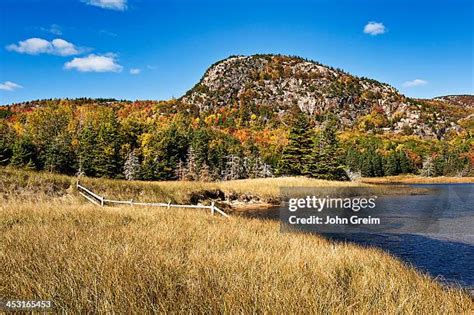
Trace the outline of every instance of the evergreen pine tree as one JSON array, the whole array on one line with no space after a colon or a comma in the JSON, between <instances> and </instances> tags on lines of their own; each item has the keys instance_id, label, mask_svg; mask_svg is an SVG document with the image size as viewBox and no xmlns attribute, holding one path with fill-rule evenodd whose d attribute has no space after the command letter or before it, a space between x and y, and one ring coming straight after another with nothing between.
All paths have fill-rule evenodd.
<instances>
[{"instance_id":1,"label":"evergreen pine tree","mask_svg":"<svg viewBox=\"0 0 474 315\"><path fill-rule=\"evenodd\" d=\"M6 124L1 120L0 121L0 165L5 165L9 164L11 158L12 152L12 146L13 140L15 137L13 133L10 130L9 126ZM0 113L2 112L1 110Z\"/></svg>"},{"instance_id":2,"label":"evergreen pine tree","mask_svg":"<svg viewBox=\"0 0 474 315\"><path fill-rule=\"evenodd\" d=\"M78 172L87 176L95 176L93 165L95 151L96 139L96 133L90 125L86 125L80 130L78 139L79 137L78 160L79 168Z\"/></svg>"},{"instance_id":3,"label":"evergreen pine tree","mask_svg":"<svg viewBox=\"0 0 474 315\"><path fill-rule=\"evenodd\" d=\"M303 113L296 115L296 119L291 129L290 129L288 145L284 149L281 157L278 162L277 171L278 175L302 175L304 172L304 167L307 158L311 151L313 144L311 128L307 116Z\"/></svg>"},{"instance_id":4,"label":"evergreen pine tree","mask_svg":"<svg viewBox=\"0 0 474 315\"><path fill-rule=\"evenodd\" d=\"M121 162L119 153L120 147L120 139L118 122L115 116L115 113L111 112L102 120L98 131L94 153L93 167L96 175L105 177L114 178L119 174L121 174Z\"/></svg>"},{"instance_id":5,"label":"evergreen pine tree","mask_svg":"<svg viewBox=\"0 0 474 315\"><path fill-rule=\"evenodd\" d=\"M351 147L350 147L347 152L346 157L346 166L348 167L350 171L356 172L360 170L360 153L355 149Z\"/></svg>"},{"instance_id":6,"label":"evergreen pine tree","mask_svg":"<svg viewBox=\"0 0 474 315\"><path fill-rule=\"evenodd\" d=\"M412 164L410 160L407 156L405 152L401 150L401 151L398 152L398 156L400 167L400 172L403 174L412 173L413 171L413 169Z\"/></svg>"},{"instance_id":7,"label":"evergreen pine tree","mask_svg":"<svg viewBox=\"0 0 474 315\"><path fill-rule=\"evenodd\" d=\"M381 155L376 152L374 152L374 153L371 158L372 158L371 164L372 162L373 176L376 177L380 177L384 176L384 171L383 160L381 156Z\"/></svg>"},{"instance_id":8,"label":"evergreen pine tree","mask_svg":"<svg viewBox=\"0 0 474 315\"><path fill-rule=\"evenodd\" d=\"M442 176L445 174L446 162L445 156L442 154L438 154L433 160L434 177L435 176Z\"/></svg>"},{"instance_id":9,"label":"evergreen pine tree","mask_svg":"<svg viewBox=\"0 0 474 315\"><path fill-rule=\"evenodd\" d=\"M11 149L7 142L3 139L0 139L0 165L6 165L10 162L11 156L12 154Z\"/></svg>"},{"instance_id":10,"label":"evergreen pine tree","mask_svg":"<svg viewBox=\"0 0 474 315\"><path fill-rule=\"evenodd\" d=\"M398 158L396 152L390 152L385 159L384 164L384 171L385 175L390 176L394 176L400 174L400 166Z\"/></svg>"},{"instance_id":11,"label":"evergreen pine tree","mask_svg":"<svg viewBox=\"0 0 474 315\"><path fill-rule=\"evenodd\" d=\"M73 174L77 166L76 163L76 157L72 149L70 136L67 134L61 134L54 138L46 147L46 149L43 155L43 160L44 168L49 171L54 172L69 174Z\"/></svg>"},{"instance_id":12,"label":"evergreen pine tree","mask_svg":"<svg viewBox=\"0 0 474 315\"><path fill-rule=\"evenodd\" d=\"M360 167L361 175L365 177L374 177L375 173L372 162L372 156L376 153L372 150L367 150L362 154Z\"/></svg>"},{"instance_id":13,"label":"evergreen pine tree","mask_svg":"<svg viewBox=\"0 0 474 315\"><path fill-rule=\"evenodd\" d=\"M196 166L199 170L203 164L208 164L209 144L211 137L208 131L203 128L199 128L201 129L196 130L191 144L193 151Z\"/></svg>"},{"instance_id":14,"label":"evergreen pine tree","mask_svg":"<svg viewBox=\"0 0 474 315\"><path fill-rule=\"evenodd\" d=\"M24 137L20 137L13 143L12 153L11 164L19 167L26 166L29 168L36 168L36 162L35 147L28 138Z\"/></svg>"},{"instance_id":15,"label":"evergreen pine tree","mask_svg":"<svg viewBox=\"0 0 474 315\"><path fill-rule=\"evenodd\" d=\"M313 147L309 154L308 154L306 162L304 166L304 174L316 178L330 180L348 180L348 177L344 169L344 166L340 157L338 143L336 136L336 130L337 126L335 121L333 119L329 119L326 123L321 133L313 139Z\"/></svg>"}]
</instances>

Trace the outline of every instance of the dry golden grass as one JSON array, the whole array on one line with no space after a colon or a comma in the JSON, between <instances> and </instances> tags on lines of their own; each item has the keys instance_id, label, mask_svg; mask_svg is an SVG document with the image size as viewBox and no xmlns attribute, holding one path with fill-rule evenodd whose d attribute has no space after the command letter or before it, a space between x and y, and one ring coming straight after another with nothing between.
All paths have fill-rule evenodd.
<instances>
[{"instance_id":1,"label":"dry golden grass","mask_svg":"<svg viewBox=\"0 0 474 315\"><path fill-rule=\"evenodd\" d=\"M117 180L98 178L90 178L82 177L81 183L99 194L113 199L142 201L186 203L191 193L199 191L220 189L226 193L233 192L240 194L246 193L266 198L275 198L280 196L280 187L359 187L368 185L360 183L318 180L302 177L252 179L217 182L173 181L156 181L152 182ZM60 196L72 192L76 183L76 178L62 175L44 172L34 172L11 168L0 168L0 195L9 196L17 195L26 192L44 192L51 196Z\"/></svg>"},{"instance_id":2,"label":"dry golden grass","mask_svg":"<svg viewBox=\"0 0 474 315\"><path fill-rule=\"evenodd\" d=\"M197 210L119 207L99 208L72 197L65 197L32 201L8 200L0 206L0 296L21 299L52 299L58 310L73 313L99 312L136 313L163 312L209 313L374 313L451 314L467 312L473 307L472 300L459 290L446 289L434 281L379 250L361 248L353 245L335 244L313 235L280 233L278 223L234 217L230 219L214 217Z\"/></svg>"},{"instance_id":3,"label":"dry golden grass","mask_svg":"<svg viewBox=\"0 0 474 315\"><path fill-rule=\"evenodd\" d=\"M360 182L370 184L427 184L460 183L474 183L474 177L425 177L413 175L400 175L398 176L390 176L375 178L364 178L360 180Z\"/></svg>"},{"instance_id":4,"label":"dry golden grass","mask_svg":"<svg viewBox=\"0 0 474 315\"><path fill-rule=\"evenodd\" d=\"M165 312L208 313L370 313L454 314L471 312L474 304L468 295L460 290L448 289L380 250L363 248L353 245L334 243L313 235L299 234L280 234L278 222L252 220L240 217L224 218L211 216L203 210L167 209L132 207L96 207L79 198L72 187L75 179L65 176L0 169L0 194L5 198L0 206L0 297L20 299L52 299L57 310L73 313L98 312L137 313ZM272 195L276 193L275 186L327 185L318 181L294 178L218 183L157 183L129 182L98 179L84 179L86 184L109 194L123 196L137 193L157 197L185 198L185 193L197 189L220 187L224 190L243 191Z\"/></svg>"}]
</instances>

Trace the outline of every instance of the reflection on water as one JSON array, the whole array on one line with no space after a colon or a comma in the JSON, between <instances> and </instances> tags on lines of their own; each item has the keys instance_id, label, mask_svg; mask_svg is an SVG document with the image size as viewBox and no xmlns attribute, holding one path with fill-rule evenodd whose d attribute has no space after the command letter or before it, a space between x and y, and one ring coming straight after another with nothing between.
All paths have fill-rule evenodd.
<instances>
[{"instance_id":1,"label":"reflection on water","mask_svg":"<svg viewBox=\"0 0 474 315\"><path fill-rule=\"evenodd\" d=\"M474 288L474 245L462 242L458 242L447 239L433 238L434 235L402 234L369 234L358 233L345 235L326 234L325 236L338 241L348 241L367 246L373 246L381 248L400 258L405 261L410 263L418 269L427 272L441 281L448 283L459 284L466 287Z\"/></svg>"},{"instance_id":2,"label":"reflection on water","mask_svg":"<svg viewBox=\"0 0 474 315\"><path fill-rule=\"evenodd\" d=\"M447 283L455 283L474 289L474 184L437 184L435 185L413 185L417 187L430 188L431 193L426 195L390 196L383 196L384 208L389 210L393 209L397 216L401 215L408 222L413 218L426 217L427 213L432 220L427 228L417 233L406 233L388 234L379 233L325 234L325 236L337 241L349 241L365 246L373 246L381 248L400 258L418 268ZM255 212L250 216L271 219L279 219L279 207L262 212Z\"/></svg>"}]
</instances>

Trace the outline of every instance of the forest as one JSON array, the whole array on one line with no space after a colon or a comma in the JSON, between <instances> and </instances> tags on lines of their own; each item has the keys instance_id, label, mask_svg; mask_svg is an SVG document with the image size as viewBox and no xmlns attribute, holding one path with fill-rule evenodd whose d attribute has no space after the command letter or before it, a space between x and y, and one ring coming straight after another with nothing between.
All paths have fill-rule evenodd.
<instances>
[{"instance_id":1,"label":"forest","mask_svg":"<svg viewBox=\"0 0 474 315\"><path fill-rule=\"evenodd\" d=\"M363 130L341 128L335 115L314 118L297 110L288 111L283 117L271 116L266 108L235 106L225 106L213 111L199 111L177 100L163 101L119 101L111 99L51 99L0 107L0 164L72 175L82 174L93 177L122 178L132 180L193 180L208 181L298 175L331 180L347 180L356 176L375 177L412 173L427 176L474 176L474 136L468 133L452 135L444 139L425 139L409 134L385 135L370 132L365 126Z\"/></svg>"}]
</instances>

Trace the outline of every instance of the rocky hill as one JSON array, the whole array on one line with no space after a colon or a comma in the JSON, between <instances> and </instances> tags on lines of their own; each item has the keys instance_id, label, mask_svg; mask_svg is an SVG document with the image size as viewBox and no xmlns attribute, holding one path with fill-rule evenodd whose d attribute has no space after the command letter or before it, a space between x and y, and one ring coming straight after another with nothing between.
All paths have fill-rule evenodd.
<instances>
[{"instance_id":1,"label":"rocky hill","mask_svg":"<svg viewBox=\"0 0 474 315\"><path fill-rule=\"evenodd\" d=\"M448 96L444 96L436 97L435 100L439 100L450 103L455 104L461 107L470 108L474 108L474 95L446 95Z\"/></svg>"},{"instance_id":2,"label":"rocky hill","mask_svg":"<svg viewBox=\"0 0 474 315\"><path fill-rule=\"evenodd\" d=\"M401 95L394 87L371 79L353 76L341 70L322 65L316 62L297 57L274 55L254 55L252 56L232 56L211 66L206 72L198 84L181 98L181 102L197 106L201 112L212 111L224 106L244 106L255 108L265 107L278 116L282 116L290 110L297 107L312 117L318 117L329 112L336 114L345 128L357 128L373 132L409 133L425 137L441 137L449 131L463 129L456 122L472 113L472 105L459 109L461 103L453 101L452 96L440 101L414 100ZM451 115L451 111L440 110L439 102L448 102L456 108L457 115Z\"/></svg>"}]
</instances>

